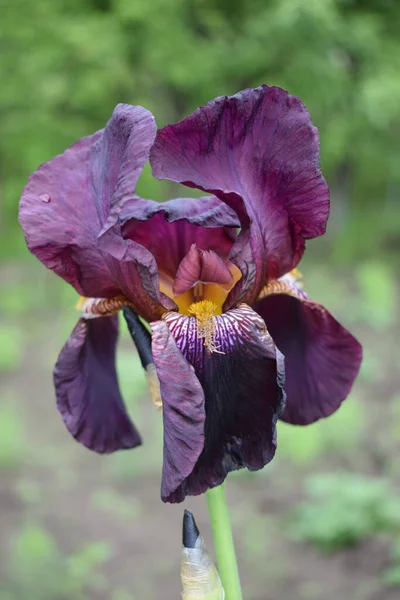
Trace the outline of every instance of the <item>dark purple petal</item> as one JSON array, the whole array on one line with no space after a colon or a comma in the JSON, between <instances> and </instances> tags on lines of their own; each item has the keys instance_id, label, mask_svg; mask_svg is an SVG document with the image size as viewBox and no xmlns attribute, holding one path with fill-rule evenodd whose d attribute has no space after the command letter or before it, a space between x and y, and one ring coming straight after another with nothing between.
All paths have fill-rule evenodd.
<instances>
[{"instance_id":1,"label":"dark purple petal","mask_svg":"<svg viewBox=\"0 0 400 600\"><path fill-rule=\"evenodd\" d=\"M152 324L152 352L159 380L162 399L164 432L164 453L161 496L164 501L181 501L185 498L181 490L181 484L191 473L204 445L204 424L205 420L204 393L192 367L183 356L177 347L173 338L167 326L162 320Z\"/></svg>"},{"instance_id":2,"label":"dark purple petal","mask_svg":"<svg viewBox=\"0 0 400 600\"><path fill-rule=\"evenodd\" d=\"M227 258L232 247L236 234L236 228L239 224L235 213L221 201L214 197L205 197L198 199L177 199L161 204L154 203L153 210L149 209L150 204L145 208L139 202L136 208L135 217L130 217L124 224L122 229L124 237L142 245L150 251L155 258L159 269L165 274L173 279L181 261L190 250L191 246L195 243L198 249L211 250L223 258ZM134 209L133 203L131 203L130 215Z\"/></svg>"},{"instance_id":3,"label":"dark purple petal","mask_svg":"<svg viewBox=\"0 0 400 600\"><path fill-rule=\"evenodd\" d=\"M239 217L244 231L250 226L250 239L240 239L241 249L246 254L242 260L246 265L236 262L244 276L237 285L242 292L235 292L236 300L243 299L250 303L255 300L266 279L275 279L293 268L298 262L304 250L304 240L324 234L329 211L329 198L327 185L321 173L319 163L319 142L317 129L312 126L309 113L299 99L276 87L262 86L256 89L247 89L231 97L221 97L198 109L190 116L175 125L170 125L158 132L150 157L154 175L161 179L168 179L215 194L233 208Z\"/></svg>"},{"instance_id":4,"label":"dark purple petal","mask_svg":"<svg viewBox=\"0 0 400 600\"><path fill-rule=\"evenodd\" d=\"M131 240L124 240L114 229L110 229L99 239L99 249L107 248L103 257L105 266L110 271L120 293L127 297L135 311L150 322L159 319L165 310L177 308L174 302L159 291L159 275L156 261L151 253L141 245Z\"/></svg>"},{"instance_id":5,"label":"dark purple petal","mask_svg":"<svg viewBox=\"0 0 400 600\"><path fill-rule=\"evenodd\" d=\"M105 127L101 146L95 150L96 156L93 157L92 180L96 195L100 200L103 209L102 224L112 211L120 211L127 198L134 195L136 184L149 157L149 153L155 137L156 125L153 115L147 110L140 106L133 106L125 104L118 104L114 111L111 119Z\"/></svg>"},{"instance_id":6,"label":"dark purple petal","mask_svg":"<svg viewBox=\"0 0 400 600\"><path fill-rule=\"evenodd\" d=\"M120 203L119 219L121 226L127 224L132 219L135 221L146 221L160 213L164 216L165 220L171 223L178 221L184 220L193 225L208 228L213 228L226 227L235 228L240 227L240 222L234 210L229 207L225 203L214 196L204 196L200 198L177 198L161 203L140 198L133 196Z\"/></svg>"},{"instance_id":7,"label":"dark purple petal","mask_svg":"<svg viewBox=\"0 0 400 600\"><path fill-rule=\"evenodd\" d=\"M194 467L166 499L170 502L181 502L186 495L197 495L222 483L229 472L244 467L254 470L260 469L273 458L276 446L276 421L284 407L284 394L283 390L284 374L283 358L276 349L262 319L248 306L243 305L216 318L214 341L217 351L210 352L204 344L205 340L200 336L196 319L175 313L167 313L164 318L175 340L177 348L194 367L196 375L204 390L206 419L204 448ZM168 361L169 371L175 381L175 362ZM181 402L177 392L174 401L181 407ZM171 396L162 395L164 401L170 401Z\"/></svg>"},{"instance_id":8,"label":"dark purple petal","mask_svg":"<svg viewBox=\"0 0 400 600\"><path fill-rule=\"evenodd\" d=\"M99 453L109 453L123 449L133 448L141 444L141 438L128 416L119 390L115 365L115 355L118 332L118 316L113 316L79 321L61 352L54 370L54 378L57 400L57 406L68 429L75 439L88 448Z\"/></svg>"},{"instance_id":9,"label":"dark purple petal","mask_svg":"<svg viewBox=\"0 0 400 600\"><path fill-rule=\"evenodd\" d=\"M338 323L326 309L315 303L283 294L269 295L256 304L254 308L264 319L268 329L278 347L285 357L287 403L282 419L290 423L303 425L311 423L336 411L347 396L358 373L362 358L362 348L356 339L343 327Z\"/></svg>"},{"instance_id":10,"label":"dark purple petal","mask_svg":"<svg viewBox=\"0 0 400 600\"><path fill-rule=\"evenodd\" d=\"M133 195L136 182L147 158L155 135L155 123L151 113L140 107L118 105L105 129L80 140L61 155L42 165L30 177L20 202L20 220L29 249L49 268L69 282L82 295L96 297L111 297L121 293L121 282L126 276L125 287L129 287L129 280L141 280L143 273L147 280L154 279L157 268L150 254L140 247L125 243L121 235L102 236L100 245L98 237L110 215L117 214L127 195ZM116 257L118 253L132 263L118 267ZM157 299L158 286L154 280L153 299Z\"/></svg>"}]
</instances>

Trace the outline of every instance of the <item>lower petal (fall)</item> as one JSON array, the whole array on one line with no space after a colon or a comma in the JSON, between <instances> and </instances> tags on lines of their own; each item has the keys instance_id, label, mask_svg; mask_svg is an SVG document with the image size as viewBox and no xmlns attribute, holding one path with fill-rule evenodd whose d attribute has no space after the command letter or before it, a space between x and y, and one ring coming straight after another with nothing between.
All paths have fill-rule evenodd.
<instances>
[{"instance_id":1,"label":"lower petal (fall)","mask_svg":"<svg viewBox=\"0 0 400 600\"><path fill-rule=\"evenodd\" d=\"M257 303L254 308L264 319L268 329L278 347L285 356L287 401L282 420L294 424L306 425L335 412L349 393L360 367L362 356L362 349L358 341L321 305L285 294L275 294L266 297Z\"/></svg>"},{"instance_id":2,"label":"lower petal (fall)","mask_svg":"<svg viewBox=\"0 0 400 600\"><path fill-rule=\"evenodd\" d=\"M163 501L180 501L185 498L180 491L182 484L192 471L204 445L204 424L205 420L204 393L192 367L180 352L170 331L164 321L159 321L152 324L152 352L159 380L162 399L164 431L164 454L161 493Z\"/></svg>"},{"instance_id":3,"label":"lower petal (fall)","mask_svg":"<svg viewBox=\"0 0 400 600\"><path fill-rule=\"evenodd\" d=\"M140 436L127 414L119 389L115 365L115 354L118 331L118 316L114 316L90 319L80 319L60 353L54 372L54 380L56 391L57 405L66 426L75 439L88 448L99 453L111 453L117 450L133 448L141 444Z\"/></svg>"},{"instance_id":4,"label":"lower petal (fall)","mask_svg":"<svg viewBox=\"0 0 400 600\"><path fill-rule=\"evenodd\" d=\"M283 391L284 377L283 357L276 348L261 319L248 305L242 305L226 313L213 318L213 350L207 346L197 319L172 312L168 313L163 317L172 335L171 341L185 362L193 366L194 372L189 373L192 381L194 374L201 385L204 395L205 420L204 427L204 446L191 471L169 495L165 500L172 502L181 502L186 495L197 495L222 483L229 472L245 467L254 470L260 469L273 458L276 447L276 422L283 409L285 396ZM188 386L180 369L176 369L176 363L166 361L162 366L169 378L182 387L175 389L174 401L178 409L185 404L180 401L180 394L185 396ZM164 424L167 418L171 400L167 390L161 387L164 410ZM160 361L154 353L154 360L160 374ZM167 453L171 451L167 446L163 452Z\"/></svg>"}]
</instances>

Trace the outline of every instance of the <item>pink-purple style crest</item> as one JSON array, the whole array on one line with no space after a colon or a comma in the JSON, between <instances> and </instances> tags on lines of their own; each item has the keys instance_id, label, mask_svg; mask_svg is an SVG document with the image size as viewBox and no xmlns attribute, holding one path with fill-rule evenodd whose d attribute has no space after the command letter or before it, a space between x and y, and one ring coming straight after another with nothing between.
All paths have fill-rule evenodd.
<instances>
[{"instance_id":1,"label":"pink-purple style crest","mask_svg":"<svg viewBox=\"0 0 400 600\"><path fill-rule=\"evenodd\" d=\"M293 424L305 425L332 414L347 396L360 367L362 352L359 342L324 308L308 299L295 268L305 249L305 240L324 234L329 212L329 190L320 170L318 133L301 101L276 87L263 86L211 101L180 122L157 131L152 113L139 106L118 105L105 129L83 139L32 173L20 201L20 220L28 247L45 265L71 284L82 298L80 305L83 314L60 353L54 372L57 406L69 431L80 443L97 452L108 453L137 446L142 441L126 410L118 386L115 359L118 331L118 310L126 307L150 323L153 379L161 399L164 428L164 455L161 494L163 501L178 502L222 483L230 471L245 467L256 471L272 460L276 447L276 423L279 418ZM136 196L136 183L148 158L155 176L203 190L206 195L200 199L178 198L162 204Z\"/></svg>"}]
</instances>

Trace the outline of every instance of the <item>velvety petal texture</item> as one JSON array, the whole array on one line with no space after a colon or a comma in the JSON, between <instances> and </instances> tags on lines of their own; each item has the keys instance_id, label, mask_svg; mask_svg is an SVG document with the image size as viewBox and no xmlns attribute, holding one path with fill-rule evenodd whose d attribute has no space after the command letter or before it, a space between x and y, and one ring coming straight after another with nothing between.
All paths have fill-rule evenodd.
<instances>
[{"instance_id":1,"label":"velvety petal texture","mask_svg":"<svg viewBox=\"0 0 400 600\"><path fill-rule=\"evenodd\" d=\"M148 318L158 318L163 310L156 310L162 300L159 294L157 266L150 252L141 246L123 238L115 224L117 215L129 194L133 195L136 183L146 161L155 136L156 127L152 114L143 108L126 105L118 105L105 129L80 140L61 155L42 165L31 175L23 193L20 204L20 220L29 249L48 267L74 286L81 295L92 297L112 297L122 293L129 296L135 303L139 312ZM167 304L165 308L173 308L173 303Z\"/></svg>"},{"instance_id":2,"label":"velvety petal texture","mask_svg":"<svg viewBox=\"0 0 400 600\"><path fill-rule=\"evenodd\" d=\"M158 132L150 157L154 176L163 179L168 179L215 194L233 208L239 217L243 230L238 240L245 255L242 260L245 264L236 263L243 273L243 278L237 285L242 292L233 294L236 301L254 302L266 280L276 279L293 268L302 256L305 245L304 240L324 234L329 211L328 187L320 171L319 158L319 141L317 129L312 125L309 113L300 100L281 89L264 85L256 89L247 89L231 97L221 97L198 109L178 124L170 125ZM245 234L250 226L250 235Z\"/></svg>"},{"instance_id":3,"label":"velvety petal texture","mask_svg":"<svg viewBox=\"0 0 400 600\"><path fill-rule=\"evenodd\" d=\"M274 294L265 297L253 307L263 318L272 337L285 358L287 403L282 419L293 424L305 425L330 415L338 409L342 402L348 395L359 370L362 358L362 349L359 343L344 327L340 325L326 309L316 303L284 294Z\"/></svg>"},{"instance_id":4,"label":"velvety petal texture","mask_svg":"<svg viewBox=\"0 0 400 600\"><path fill-rule=\"evenodd\" d=\"M227 258L230 252L236 237L236 229L240 224L234 211L216 197L205 197L200 199L186 198L176 199L160 204L155 203L131 205L129 211L123 211L125 216L121 221L123 225L122 230L124 237L142 245L152 253L156 260L159 270L173 280L181 262L189 252L194 243L199 250L211 251L222 257ZM128 214L129 218L125 219Z\"/></svg>"},{"instance_id":5,"label":"velvety petal texture","mask_svg":"<svg viewBox=\"0 0 400 600\"><path fill-rule=\"evenodd\" d=\"M160 321L152 324L152 352L159 380L162 399L164 432L164 454L161 491L161 496L164 501L179 501L185 497L179 492L182 482L191 474L204 445L205 402L203 390L193 368L180 352L165 322Z\"/></svg>"},{"instance_id":6,"label":"velvety petal texture","mask_svg":"<svg viewBox=\"0 0 400 600\"><path fill-rule=\"evenodd\" d=\"M206 346L196 318L188 317L174 313L168 313L163 317L175 341L169 338L169 343L195 370L189 369L190 377L183 375L180 365L176 358L161 349L153 356L159 374L161 357L161 373L168 373L166 380L171 387L171 391L161 385L164 421L174 425L173 430L181 431L180 419L186 418L185 429L188 436L194 425L185 416L188 410L179 408L186 405L186 396L192 385L194 377L200 382L205 400L204 447L196 462L191 461L191 471L178 467L181 461L186 467L188 454L193 456L189 447L181 447L174 462L181 477L163 480L163 489L167 489L169 493L164 499L170 502L181 502L186 495L196 495L222 483L230 471L246 467L252 470L260 469L273 458L276 446L276 422L284 407L284 363L282 355L276 349L262 319L245 304L215 318L214 341L216 351L210 352ZM173 438L168 436L165 440L164 456L168 457L175 447ZM178 409L178 415L170 411L172 402Z\"/></svg>"},{"instance_id":7,"label":"velvety petal texture","mask_svg":"<svg viewBox=\"0 0 400 600\"><path fill-rule=\"evenodd\" d=\"M110 453L117 450L133 448L141 444L141 439L127 413L119 390L115 365L115 355L118 332L118 316L87 319L80 319L60 354L54 370L54 382L56 390L57 406L68 429L75 439L90 449L100 453Z\"/></svg>"}]
</instances>

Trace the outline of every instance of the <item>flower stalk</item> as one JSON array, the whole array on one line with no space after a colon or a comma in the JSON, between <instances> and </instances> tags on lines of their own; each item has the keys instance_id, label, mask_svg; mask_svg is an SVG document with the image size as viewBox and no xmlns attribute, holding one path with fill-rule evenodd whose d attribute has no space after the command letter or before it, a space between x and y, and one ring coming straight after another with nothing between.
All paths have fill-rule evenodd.
<instances>
[{"instance_id":1,"label":"flower stalk","mask_svg":"<svg viewBox=\"0 0 400 600\"><path fill-rule=\"evenodd\" d=\"M206 494L208 504L210 519L217 559L218 569L224 590L226 594L226 600L242 600L242 595L234 543L228 510L225 493L225 488L223 484L215 488L209 489Z\"/></svg>"}]
</instances>

